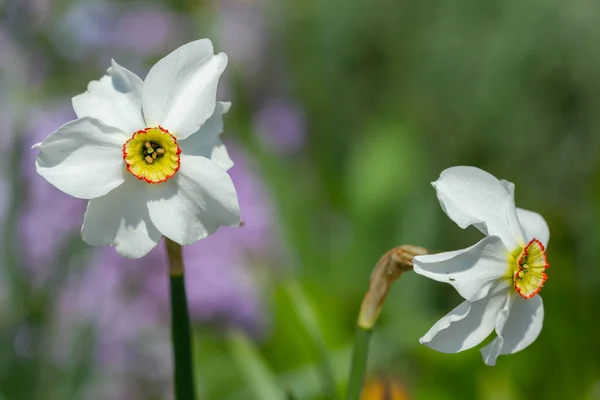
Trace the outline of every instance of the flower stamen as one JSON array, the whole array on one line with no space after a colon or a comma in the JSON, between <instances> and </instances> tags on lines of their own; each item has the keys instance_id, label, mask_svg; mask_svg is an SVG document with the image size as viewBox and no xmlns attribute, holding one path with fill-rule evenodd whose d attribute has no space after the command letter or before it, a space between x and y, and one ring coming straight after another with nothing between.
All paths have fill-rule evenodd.
<instances>
[{"instance_id":1,"label":"flower stamen","mask_svg":"<svg viewBox=\"0 0 600 400\"><path fill-rule=\"evenodd\" d=\"M148 164L152 164L157 158L164 156L165 152L160 145L154 142L144 142L144 150L143 152L144 158Z\"/></svg>"}]
</instances>

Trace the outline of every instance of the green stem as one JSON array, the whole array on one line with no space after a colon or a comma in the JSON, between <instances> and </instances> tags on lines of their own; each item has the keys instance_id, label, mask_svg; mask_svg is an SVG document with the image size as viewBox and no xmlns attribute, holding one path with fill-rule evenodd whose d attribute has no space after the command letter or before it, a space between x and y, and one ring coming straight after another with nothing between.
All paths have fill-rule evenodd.
<instances>
[{"instance_id":1,"label":"green stem","mask_svg":"<svg viewBox=\"0 0 600 400\"><path fill-rule=\"evenodd\" d=\"M176 400L192 400L196 399L194 385L194 376L192 358L192 345L184 276L184 266L182 256L182 249L180 245L166 238L166 245L170 270L170 284L171 306L172 318L171 323L172 341L174 360L174 388Z\"/></svg>"},{"instance_id":2,"label":"green stem","mask_svg":"<svg viewBox=\"0 0 600 400\"><path fill-rule=\"evenodd\" d=\"M351 368L347 392L346 400L359 400L363 384L365 373L367 367L369 343L372 331L369 329L365 329L358 326L357 328L353 352Z\"/></svg>"}]
</instances>

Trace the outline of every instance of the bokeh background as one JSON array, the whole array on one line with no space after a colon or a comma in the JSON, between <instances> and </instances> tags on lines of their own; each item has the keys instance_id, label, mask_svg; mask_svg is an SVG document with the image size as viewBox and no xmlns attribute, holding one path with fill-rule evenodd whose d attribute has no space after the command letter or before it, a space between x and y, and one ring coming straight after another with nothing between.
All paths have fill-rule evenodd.
<instances>
[{"instance_id":1,"label":"bokeh background","mask_svg":"<svg viewBox=\"0 0 600 400\"><path fill-rule=\"evenodd\" d=\"M86 203L62 194L35 174L31 146L74 117L69 99L85 90L88 82L100 78L113 59L143 77L155 61L188 41L208 36L230 59L220 83L219 99L233 101L223 136L237 165L230 172L238 188L245 227L223 228L209 238L185 249L189 300L194 327L197 384L201 399L272 400L292 392L297 399L327 399L344 392L357 313L372 268L381 255L396 245L413 244L441 251L465 248L481 237L475 229L461 230L443 214L430 184L446 166L475 165L516 184L517 205L543 213L551 228L549 280L542 292L547 316L539 339L521 353L500 358L497 367L485 367L476 349L455 355L439 354L419 344L417 339L461 300L451 287L407 273L393 286L372 339L369 400L384 399L378 385L389 385L399 398L432 400L455 399L523 400L540 399L600 400L600 3L593 0L514 0L496 1L462 0L175 0L171 2L98 0L0 0L0 400L106 400L171 399L168 280L162 247L140 260L122 260L112 249L87 247L78 236Z\"/></svg>"}]
</instances>

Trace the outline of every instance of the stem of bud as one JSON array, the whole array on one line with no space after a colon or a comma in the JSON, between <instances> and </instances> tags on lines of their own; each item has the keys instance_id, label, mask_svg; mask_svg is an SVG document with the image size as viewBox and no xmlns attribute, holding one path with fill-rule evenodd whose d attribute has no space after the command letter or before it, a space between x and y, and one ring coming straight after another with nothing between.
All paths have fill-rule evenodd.
<instances>
[{"instance_id":1,"label":"stem of bud","mask_svg":"<svg viewBox=\"0 0 600 400\"><path fill-rule=\"evenodd\" d=\"M418 246L404 245L392 249L382 256L375 266L370 278L370 285L362 303L357 323L357 329L354 347L346 400L359 400L366 370L368 361L368 351L371 334L391 285L402 273L413 269L413 258L418 255L427 254L427 250Z\"/></svg>"}]
</instances>

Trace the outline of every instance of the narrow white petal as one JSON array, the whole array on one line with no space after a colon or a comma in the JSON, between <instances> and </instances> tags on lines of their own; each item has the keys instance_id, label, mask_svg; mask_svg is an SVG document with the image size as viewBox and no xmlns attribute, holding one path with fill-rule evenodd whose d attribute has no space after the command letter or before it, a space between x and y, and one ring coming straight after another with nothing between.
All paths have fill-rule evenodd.
<instances>
[{"instance_id":1,"label":"narrow white petal","mask_svg":"<svg viewBox=\"0 0 600 400\"><path fill-rule=\"evenodd\" d=\"M123 183L124 177L124 164L122 156L122 147L127 138L120 130L105 125L95 119L87 118L81 118L64 125L45 139L38 147L40 151L36 159L36 166L37 172L53 185L62 191L74 197L85 199L91 199L103 196Z\"/></svg>"},{"instance_id":2,"label":"narrow white petal","mask_svg":"<svg viewBox=\"0 0 600 400\"><path fill-rule=\"evenodd\" d=\"M82 237L88 244L96 246L115 246L118 253L125 257L132 258L141 258L156 246L162 236L151 221L146 203L146 188L147 184L132 177L128 177L125 184L102 197L90 201L85 215L82 230Z\"/></svg>"},{"instance_id":3,"label":"narrow white petal","mask_svg":"<svg viewBox=\"0 0 600 400\"><path fill-rule=\"evenodd\" d=\"M469 349L479 344L493 331L498 312L505 305L507 290L504 288L480 300L473 302L465 301L437 322L420 340L420 342L435 350L445 353L455 353Z\"/></svg>"},{"instance_id":4,"label":"narrow white petal","mask_svg":"<svg viewBox=\"0 0 600 400\"><path fill-rule=\"evenodd\" d=\"M485 364L491 366L495 365L496 359L503 345L503 337L499 334L495 339L486 346L480 350ZM495 329L497 333L502 331L508 319L510 309L512 301L515 299L514 292L509 291L507 295L507 299L505 304L498 314L495 324Z\"/></svg>"},{"instance_id":5,"label":"narrow white petal","mask_svg":"<svg viewBox=\"0 0 600 400\"><path fill-rule=\"evenodd\" d=\"M539 214L535 212L519 208L517 208L517 215L524 237L524 241L527 242L534 238L538 239L545 246L547 246L550 235L549 228L544 218ZM514 191L515 187L513 183L505 180L501 180L501 183L510 194L514 196Z\"/></svg>"},{"instance_id":6,"label":"narrow white petal","mask_svg":"<svg viewBox=\"0 0 600 400\"><path fill-rule=\"evenodd\" d=\"M222 142L219 137L223 130L223 115L229 110L231 103L225 102L218 102L216 106L213 114L202 126L198 131L187 138L178 142L183 153L188 155L201 156L212 159L216 163L223 169L228 170L234 165L225 146Z\"/></svg>"},{"instance_id":7,"label":"narrow white petal","mask_svg":"<svg viewBox=\"0 0 600 400\"><path fill-rule=\"evenodd\" d=\"M510 182L503 183L489 173L474 167L459 166L444 170L437 181L433 183L440 203L447 215L463 229L471 224L487 235L499 236L503 241L508 249L514 249L523 242L523 237L517 217L513 194L507 187Z\"/></svg>"},{"instance_id":8,"label":"narrow white petal","mask_svg":"<svg viewBox=\"0 0 600 400\"><path fill-rule=\"evenodd\" d=\"M539 335L543 326L544 312L542 297L538 295L530 299L525 299L515 293L511 293L507 306L499 313L495 328L498 335L490 344L481 349L482 356L485 363L491 366L495 365L498 355L512 354L522 350L531 344Z\"/></svg>"},{"instance_id":9,"label":"narrow white petal","mask_svg":"<svg viewBox=\"0 0 600 400\"><path fill-rule=\"evenodd\" d=\"M530 299L525 299L520 296L514 295L515 299L511 303L510 313L503 331L504 343L501 354L512 354L523 350L536 340L540 333L543 325L544 311L542 298L539 294Z\"/></svg>"},{"instance_id":10,"label":"narrow white petal","mask_svg":"<svg viewBox=\"0 0 600 400\"><path fill-rule=\"evenodd\" d=\"M227 171L234 166L234 163L230 156L226 147L219 138L215 138L212 147L209 158L223 169Z\"/></svg>"},{"instance_id":11,"label":"narrow white petal","mask_svg":"<svg viewBox=\"0 0 600 400\"><path fill-rule=\"evenodd\" d=\"M209 159L203 157L181 154L181 168L175 177L164 183L156 185L148 185L148 207L153 222L163 235L182 245L188 245L211 234L221 225L237 226L240 220L238 199L233 183L227 172Z\"/></svg>"},{"instance_id":12,"label":"narrow white petal","mask_svg":"<svg viewBox=\"0 0 600 400\"><path fill-rule=\"evenodd\" d=\"M78 117L91 117L99 120L106 125L118 128L130 136L135 132L146 127L142 113L141 99L143 82L137 75L122 67L112 60L112 65L107 69L107 74L98 81L91 81L86 92L72 98L73 107Z\"/></svg>"},{"instance_id":13,"label":"narrow white petal","mask_svg":"<svg viewBox=\"0 0 600 400\"><path fill-rule=\"evenodd\" d=\"M549 228L544 218L539 214L535 212L519 208L517 208L517 214L527 242L534 238L538 239L545 247L548 244L550 236Z\"/></svg>"},{"instance_id":14,"label":"narrow white petal","mask_svg":"<svg viewBox=\"0 0 600 400\"><path fill-rule=\"evenodd\" d=\"M484 298L493 286L499 282L503 282L510 267L508 263L507 252L500 238L492 235L483 239L476 244L466 249L436 254L414 257L414 272L440 282L444 282L452 285L462 297L471 302Z\"/></svg>"},{"instance_id":15,"label":"narrow white petal","mask_svg":"<svg viewBox=\"0 0 600 400\"><path fill-rule=\"evenodd\" d=\"M193 155L196 151L200 151L204 146L204 141L210 141L220 135L223 131L224 125L223 120L223 116L228 113L231 107L231 102L219 102L216 103L214 111L208 120L194 133L184 140L179 141L182 151L186 152Z\"/></svg>"},{"instance_id":16,"label":"narrow white petal","mask_svg":"<svg viewBox=\"0 0 600 400\"><path fill-rule=\"evenodd\" d=\"M218 80L227 65L227 56L223 53L214 56L212 43L207 39L202 39L187 44L177 49L156 63L149 72L144 83L143 92L143 110L146 123L150 126L160 125L167 129L178 139L184 139L198 130L213 113L216 102L216 93Z\"/></svg>"},{"instance_id":17,"label":"narrow white petal","mask_svg":"<svg viewBox=\"0 0 600 400\"><path fill-rule=\"evenodd\" d=\"M514 196L515 186L512 182L502 179L500 181L502 185L508 192Z\"/></svg>"}]
</instances>

